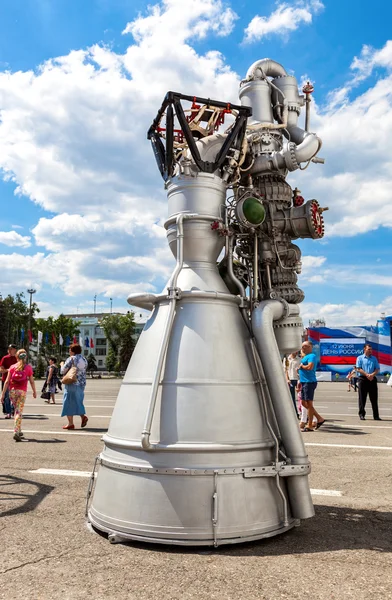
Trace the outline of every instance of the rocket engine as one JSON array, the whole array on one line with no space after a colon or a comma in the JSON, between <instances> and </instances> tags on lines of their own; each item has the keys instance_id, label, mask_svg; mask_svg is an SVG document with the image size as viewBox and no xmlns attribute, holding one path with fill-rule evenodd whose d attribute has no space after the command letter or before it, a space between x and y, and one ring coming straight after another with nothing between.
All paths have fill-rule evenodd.
<instances>
[{"instance_id":1,"label":"rocket engine","mask_svg":"<svg viewBox=\"0 0 392 600\"><path fill-rule=\"evenodd\" d=\"M301 268L301 251L292 241L299 238L320 238L324 235L323 210L315 199L305 202L298 189L292 189L285 179L289 171L306 168L311 162L320 163L321 140L309 130L310 83L304 89L305 96L299 95L297 80L275 61L264 59L252 64L239 89L240 105L168 92L148 133L168 195L167 239L177 264L162 294L130 294L129 304L152 311L140 337L122 383L102 451L97 475L88 512L93 527L107 533L111 543L130 539L169 544L214 545L243 542L277 535L314 514L308 481L310 467L282 367L282 355L300 349L303 328L298 305L305 297L296 280ZM298 126L300 111L306 105L306 129Z\"/></svg>"}]
</instances>

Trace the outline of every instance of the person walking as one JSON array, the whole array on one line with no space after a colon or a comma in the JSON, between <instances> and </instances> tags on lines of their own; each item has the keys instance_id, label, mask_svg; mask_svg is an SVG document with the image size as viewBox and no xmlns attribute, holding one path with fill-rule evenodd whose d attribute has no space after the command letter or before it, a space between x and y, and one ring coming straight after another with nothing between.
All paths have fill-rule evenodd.
<instances>
[{"instance_id":1,"label":"person walking","mask_svg":"<svg viewBox=\"0 0 392 600\"><path fill-rule=\"evenodd\" d=\"M380 369L378 361L372 354L372 348L370 344L365 344L363 354L357 357L356 365L356 369L359 374L358 387L358 393L359 409L358 413L361 420L365 420L366 413L365 408L367 397L369 395L373 413L373 420L382 420L379 415L378 402L378 394L377 375Z\"/></svg>"},{"instance_id":2,"label":"person walking","mask_svg":"<svg viewBox=\"0 0 392 600\"><path fill-rule=\"evenodd\" d=\"M302 345L302 355L301 362L298 368L299 380L302 385L301 389L302 397L302 404L308 411L308 422L303 431L315 431L313 424L314 415L317 419L316 430L325 423L325 421L314 408L314 394L317 386L316 371L317 358L313 351L313 346L311 342L305 341Z\"/></svg>"},{"instance_id":3,"label":"person walking","mask_svg":"<svg viewBox=\"0 0 392 600\"><path fill-rule=\"evenodd\" d=\"M50 404L51 402L55 405L55 401L56 385L58 376L57 359L54 357L50 357L49 361L49 365L46 371L46 380L45 385L47 386L47 390L50 394L50 398L44 401Z\"/></svg>"},{"instance_id":4,"label":"person walking","mask_svg":"<svg viewBox=\"0 0 392 600\"><path fill-rule=\"evenodd\" d=\"M7 378L2 393L1 399L2 403L7 389L9 389L9 394L11 402L14 408L15 417L14 432L14 440L18 442L22 441L23 435L21 427L24 406L26 398L28 382L30 383L33 393L33 398L37 398L32 366L27 363L27 352L23 349L19 349L16 354L17 363L13 365L9 368Z\"/></svg>"},{"instance_id":5,"label":"person walking","mask_svg":"<svg viewBox=\"0 0 392 600\"><path fill-rule=\"evenodd\" d=\"M65 383L64 386L63 406L61 416L67 416L68 424L63 426L63 429L70 430L75 429L73 418L77 415L81 416L81 427L83 428L87 425L88 419L84 405L84 394L86 382L86 378L87 360L81 354L82 350L80 344L72 344L69 349L70 357L63 363L61 363L61 374L64 375L74 366L76 370L76 380L72 383Z\"/></svg>"},{"instance_id":6,"label":"person walking","mask_svg":"<svg viewBox=\"0 0 392 600\"><path fill-rule=\"evenodd\" d=\"M16 345L10 344L8 347L8 354L2 357L0 361L0 371L2 374L2 391L4 388L7 377L9 368L13 365L17 363L16 353L17 349ZM9 394L9 390L7 387L5 394L3 404L3 414L5 415L4 419L11 419L14 411L10 399Z\"/></svg>"},{"instance_id":7,"label":"person walking","mask_svg":"<svg viewBox=\"0 0 392 600\"><path fill-rule=\"evenodd\" d=\"M286 378L297 416L299 418L298 410L296 402L296 390L298 382L298 368L301 362L301 359L298 352L292 352L288 357L284 359L284 363L285 371Z\"/></svg>"}]
</instances>

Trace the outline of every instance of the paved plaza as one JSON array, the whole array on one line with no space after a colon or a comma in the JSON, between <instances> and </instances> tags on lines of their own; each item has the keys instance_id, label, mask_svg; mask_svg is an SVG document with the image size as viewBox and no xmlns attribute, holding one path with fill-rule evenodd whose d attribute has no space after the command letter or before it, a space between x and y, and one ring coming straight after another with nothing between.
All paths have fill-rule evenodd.
<instances>
[{"instance_id":1,"label":"paved plaza","mask_svg":"<svg viewBox=\"0 0 392 600\"><path fill-rule=\"evenodd\" d=\"M106 538L90 531L84 517L89 473L102 446L101 436L107 429L120 383L119 379L88 380L86 391L86 407L90 422L85 430L62 431L65 419L61 419L61 394L57 395L57 405L47 405L40 399L34 400L29 392L23 425L26 442L16 444L12 438L12 421L0 420L1 474L1 537L0 598L57 599L92 598L97 599L178 600L329 599L392 599L392 388L379 384L381 422L372 421L370 405L365 422L357 418L356 393L347 391L344 383L320 383L317 391L316 407L329 421L316 432L303 434L312 464L311 485L317 516L285 534L255 543L214 549L153 546L141 544L111 545Z\"/></svg>"}]
</instances>

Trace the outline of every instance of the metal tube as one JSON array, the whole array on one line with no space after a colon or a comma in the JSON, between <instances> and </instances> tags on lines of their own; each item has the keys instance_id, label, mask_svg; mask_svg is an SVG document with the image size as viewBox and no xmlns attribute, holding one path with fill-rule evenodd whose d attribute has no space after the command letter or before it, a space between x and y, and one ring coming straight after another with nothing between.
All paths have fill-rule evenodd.
<instances>
[{"instance_id":1,"label":"metal tube","mask_svg":"<svg viewBox=\"0 0 392 600\"><path fill-rule=\"evenodd\" d=\"M253 311L252 318L253 331L256 340L259 354L270 393L273 406L285 451L293 464L308 464L309 462L298 425L289 391L283 372L280 354L273 328L273 321L281 318L284 314L284 306L282 302L271 300L265 300ZM294 518L309 518L315 514L309 488L307 477L293 477L287 486L292 512ZM298 312L298 307L291 306L290 313Z\"/></svg>"},{"instance_id":2,"label":"metal tube","mask_svg":"<svg viewBox=\"0 0 392 600\"><path fill-rule=\"evenodd\" d=\"M228 268L228 274L233 283L238 287L240 294L241 297L245 297L245 289L241 282L240 281L235 275L233 269L233 246L234 240L232 236L229 241L229 245Z\"/></svg>"},{"instance_id":3,"label":"metal tube","mask_svg":"<svg viewBox=\"0 0 392 600\"><path fill-rule=\"evenodd\" d=\"M265 387L265 377L260 360L255 339L253 336L251 339L251 345L253 358L259 382L257 388L261 411L266 424L272 438L273 438L275 451L275 463L279 463L279 441L269 420L263 389L263 383ZM283 521L285 526L289 525L288 518L288 505L287 500L280 483L279 474L278 472L275 479L278 492L282 498L283 510Z\"/></svg>"},{"instance_id":4,"label":"metal tube","mask_svg":"<svg viewBox=\"0 0 392 600\"><path fill-rule=\"evenodd\" d=\"M256 302L258 299L258 245L258 238L257 233L255 233L254 240L254 261L253 272L254 276L253 281L253 297Z\"/></svg>"},{"instance_id":5,"label":"metal tube","mask_svg":"<svg viewBox=\"0 0 392 600\"><path fill-rule=\"evenodd\" d=\"M305 105L305 131L309 132L310 122L310 105L311 99L310 94L306 94Z\"/></svg>"},{"instance_id":6,"label":"metal tube","mask_svg":"<svg viewBox=\"0 0 392 600\"><path fill-rule=\"evenodd\" d=\"M152 421L155 409L159 385L164 361L174 320L176 304L175 288L177 283L179 273L181 272L183 265L183 225L184 213L180 213L177 217L176 221L177 225L177 264L170 281L169 290L172 294L170 301L169 311L165 325L162 342L158 353L158 357L151 392L148 409L144 426L141 437L141 444L144 450L149 450L153 449L150 439Z\"/></svg>"}]
</instances>

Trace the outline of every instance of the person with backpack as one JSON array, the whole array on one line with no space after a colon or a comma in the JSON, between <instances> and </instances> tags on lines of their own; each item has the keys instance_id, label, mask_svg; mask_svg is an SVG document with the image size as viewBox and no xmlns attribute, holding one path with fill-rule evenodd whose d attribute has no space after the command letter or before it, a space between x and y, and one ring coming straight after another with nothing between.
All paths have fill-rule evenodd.
<instances>
[{"instance_id":1,"label":"person with backpack","mask_svg":"<svg viewBox=\"0 0 392 600\"><path fill-rule=\"evenodd\" d=\"M32 367L27 362L27 353L25 349L21 349L16 353L17 363L9 368L7 378L1 396L1 401L3 402L7 390L9 390L10 399L15 411L14 440L18 442L22 441L23 435L21 428L23 410L26 398L28 382L30 383L33 393L33 398L37 397Z\"/></svg>"}]
</instances>

